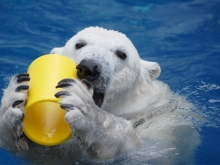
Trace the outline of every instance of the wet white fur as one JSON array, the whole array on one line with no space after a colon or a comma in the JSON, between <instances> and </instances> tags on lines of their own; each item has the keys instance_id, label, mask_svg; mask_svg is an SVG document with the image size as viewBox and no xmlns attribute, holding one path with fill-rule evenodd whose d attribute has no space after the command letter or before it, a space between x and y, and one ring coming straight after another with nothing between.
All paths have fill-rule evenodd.
<instances>
[{"instance_id":1,"label":"wet white fur","mask_svg":"<svg viewBox=\"0 0 220 165\"><path fill-rule=\"evenodd\" d=\"M92 97L92 92L87 90L78 79L71 87L65 88L71 95L64 97L60 100L60 104L73 104L76 108L67 112L65 118L70 125L74 135L78 138L83 152L88 155L93 159L100 160L107 160L129 152L134 151L133 153L144 153L147 162L155 164L168 164L189 163L193 163L193 151L200 142L198 132L192 128L192 121L184 119L189 113L191 105L183 100L180 96L174 95L166 84L155 79L160 75L161 70L159 64L140 59L139 54L130 40L123 34L116 31L103 29L98 27L91 27L83 30L78 33L69 40L64 47L54 48L51 53L61 54L69 57L74 60L77 64L84 59L92 59L101 65L101 75L105 81L109 80L105 87L105 99L100 109L94 103ZM26 93L13 92L18 85L13 78L7 89L5 89L0 112L1 145L15 149L14 147L29 149L25 139L15 140L22 132L22 125L18 128L13 127L13 119L23 113L22 107L18 108L12 108L11 106L15 100L25 100L27 97ZM124 51L128 57L124 60L119 59L114 53L117 49ZM86 41L87 46L79 50L75 50L75 44L81 40ZM177 107L184 107L181 110Z\"/></svg>"},{"instance_id":2,"label":"wet white fur","mask_svg":"<svg viewBox=\"0 0 220 165\"><path fill-rule=\"evenodd\" d=\"M15 89L20 85L25 85L28 83L24 82L20 84L17 84L16 79L17 78L13 77L10 82L8 86L4 91L4 93L3 97L1 101L0 118L0 145L11 149L19 149L17 150L24 149L28 149L28 145L26 141L22 139L17 140L18 137L23 134L23 124L19 125L15 125L16 121L20 120L24 112L23 111L23 105L13 108L12 105L15 101L20 100L26 100L27 96L27 91L16 92Z\"/></svg>"}]
</instances>

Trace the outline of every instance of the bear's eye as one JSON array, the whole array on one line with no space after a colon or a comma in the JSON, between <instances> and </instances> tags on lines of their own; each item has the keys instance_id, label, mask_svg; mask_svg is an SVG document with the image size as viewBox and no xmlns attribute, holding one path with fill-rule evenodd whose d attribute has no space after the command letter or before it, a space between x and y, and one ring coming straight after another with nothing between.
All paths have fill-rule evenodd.
<instances>
[{"instance_id":1,"label":"bear's eye","mask_svg":"<svg viewBox=\"0 0 220 165\"><path fill-rule=\"evenodd\" d=\"M115 54L118 55L116 56L123 60L127 59L125 58L127 57L125 53L119 50L116 50Z\"/></svg>"},{"instance_id":2,"label":"bear's eye","mask_svg":"<svg viewBox=\"0 0 220 165\"><path fill-rule=\"evenodd\" d=\"M77 50L80 49L86 45L86 43L77 43L75 46L75 47Z\"/></svg>"}]
</instances>

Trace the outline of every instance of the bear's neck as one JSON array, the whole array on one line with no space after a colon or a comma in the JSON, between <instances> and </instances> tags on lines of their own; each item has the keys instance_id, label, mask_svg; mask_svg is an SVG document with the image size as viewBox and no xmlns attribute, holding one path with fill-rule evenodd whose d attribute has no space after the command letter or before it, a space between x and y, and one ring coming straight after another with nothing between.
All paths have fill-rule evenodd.
<instances>
[{"instance_id":1,"label":"bear's neck","mask_svg":"<svg viewBox=\"0 0 220 165\"><path fill-rule=\"evenodd\" d=\"M150 111L155 108L159 108L159 107L163 106L169 102L169 98L166 96L171 92L168 86L162 82L158 81L159 80L155 80L151 83L146 82L148 81L143 81L135 85L134 88L127 93L122 96L120 94L117 98L117 96L113 99L107 103L103 104L102 109L108 112L117 116L125 117L132 116L137 116L133 114L135 114L139 115L141 113L145 113L148 111Z\"/></svg>"}]
</instances>

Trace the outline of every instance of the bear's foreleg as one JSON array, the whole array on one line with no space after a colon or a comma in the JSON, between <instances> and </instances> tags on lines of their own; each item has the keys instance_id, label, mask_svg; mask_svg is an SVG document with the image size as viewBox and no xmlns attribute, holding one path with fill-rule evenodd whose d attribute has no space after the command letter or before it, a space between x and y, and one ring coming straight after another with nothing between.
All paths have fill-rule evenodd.
<instances>
[{"instance_id":1,"label":"bear's foreleg","mask_svg":"<svg viewBox=\"0 0 220 165\"><path fill-rule=\"evenodd\" d=\"M64 79L57 86L65 89L57 93L55 96L61 98L60 103L62 108L67 111L65 118L70 125L72 130L73 135L77 138L80 144L83 151L93 159L101 160L105 160L109 159L114 158L119 155L139 148L141 144L141 141L134 130L132 126L131 122L119 117L113 115L106 112L102 110L94 103L90 90L91 89L87 90L81 82L77 80Z\"/></svg>"},{"instance_id":2,"label":"bear's foreleg","mask_svg":"<svg viewBox=\"0 0 220 165\"><path fill-rule=\"evenodd\" d=\"M13 77L10 82L8 87L4 90L4 94L1 102L0 115L0 142L1 146L12 149L28 149L28 145L23 134L23 125L22 123L24 115L24 107L29 87L28 83L30 79L28 74L21 74Z\"/></svg>"}]
</instances>

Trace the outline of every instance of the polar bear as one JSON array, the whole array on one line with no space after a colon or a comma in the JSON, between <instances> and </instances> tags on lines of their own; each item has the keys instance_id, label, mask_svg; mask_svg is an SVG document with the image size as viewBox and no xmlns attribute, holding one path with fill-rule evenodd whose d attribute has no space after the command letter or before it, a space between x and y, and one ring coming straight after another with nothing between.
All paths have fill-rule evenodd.
<instances>
[{"instance_id":1,"label":"polar bear","mask_svg":"<svg viewBox=\"0 0 220 165\"><path fill-rule=\"evenodd\" d=\"M177 95L173 94L167 85L156 78L161 74L161 69L158 63L142 60L132 42L123 34L119 32L98 27L89 27L79 32L68 41L65 46L52 49L51 53L60 54L68 57L74 60L77 64L77 74L79 79L65 79L58 82L56 88L62 88L62 90L54 95L60 99L60 107L66 111L65 119L69 124L73 133L73 137L66 142L58 146L45 148L29 140L23 133L23 126L22 122L24 115L24 110L25 100L28 99L28 91L29 87L28 83L30 79L28 74L20 74L13 77L4 92L1 104L0 115L0 144L16 153L34 159L34 163L48 164L80 161L75 157L80 156L81 150L83 154L89 157L89 160L104 161L109 160L126 155L130 155L128 162L133 158L137 161L154 164L170 164L193 163L193 152L200 142L197 130L192 127L192 120L186 119L190 112L191 104L187 103L183 98ZM141 159L136 159L138 154Z\"/></svg>"}]
</instances>

